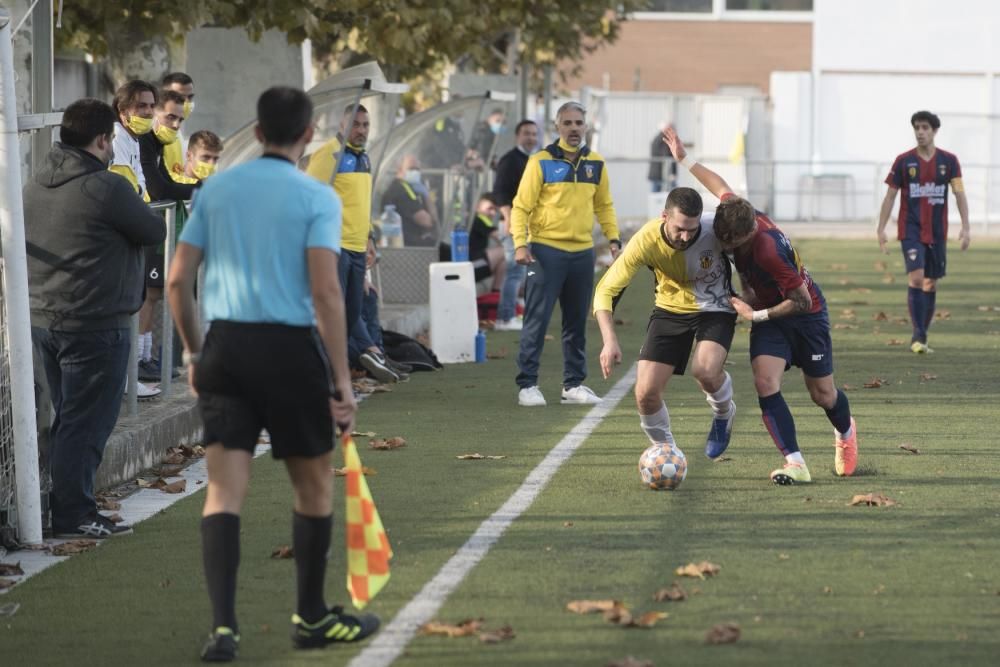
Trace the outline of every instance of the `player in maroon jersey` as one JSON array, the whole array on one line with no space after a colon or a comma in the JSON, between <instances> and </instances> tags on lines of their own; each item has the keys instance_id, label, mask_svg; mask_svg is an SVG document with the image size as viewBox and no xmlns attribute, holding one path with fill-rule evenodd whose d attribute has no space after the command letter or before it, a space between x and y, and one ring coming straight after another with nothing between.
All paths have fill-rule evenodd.
<instances>
[{"instance_id":1,"label":"player in maroon jersey","mask_svg":"<svg viewBox=\"0 0 1000 667\"><path fill-rule=\"evenodd\" d=\"M885 182L888 186L881 208L877 231L878 242L883 253L888 253L885 228L891 213L897 192L902 190L898 220L898 239L901 243L908 279L908 304L913 328L911 351L922 354L934 351L927 344L927 332L934 317L937 281L946 274L946 247L948 228L948 188L953 190L961 219L960 244L964 252L971 242L967 199L964 190L960 165L956 155L935 147L935 136L941 124L938 116L928 111L917 111L910 119L918 146L898 156Z\"/></svg>"}]
</instances>

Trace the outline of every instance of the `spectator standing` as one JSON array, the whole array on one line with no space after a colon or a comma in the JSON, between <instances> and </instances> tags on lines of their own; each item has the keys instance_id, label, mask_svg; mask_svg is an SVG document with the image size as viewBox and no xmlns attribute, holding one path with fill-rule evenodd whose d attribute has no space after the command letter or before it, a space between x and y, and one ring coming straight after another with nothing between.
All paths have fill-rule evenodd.
<instances>
[{"instance_id":1,"label":"spectator standing","mask_svg":"<svg viewBox=\"0 0 1000 667\"><path fill-rule=\"evenodd\" d=\"M188 74L181 72L173 72L165 75L162 81L162 90L175 92L184 97L183 110L183 119L187 120L194 109L195 100L194 84L193 80ZM184 134L179 134L179 143L166 145L164 153L164 158L170 177L183 183L183 157L187 142Z\"/></svg>"},{"instance_id":2,"label":"spectator standing","mask_svg":"<svg viewBox=\"0 0 1000 667\"><path fill-rule=\"evenodd\" d=\"M64 110L59 140L49 152L45 165L23 189L33 344L41 360L53 402L54 418L51 428L52 524L54 536L102 538L132 532L129 526L115 523L97 512L93 481L107 441L118 417L129 357L129 319L142 303L143 246L161 243L165 237L164 221L147 206L127 182L107 170L112 157L116 114L108 104L94 99L80 99Z\"/></svg>"},{"instance_id":3,"label":"spectator standing","mask_svg":"<svg viewBox=\"0 0 1000 667\"><path fill-rule=\"evenodd\" d=\"M203 181L214 174L224 148L222 140L213 132L206 130L199 130L191 135L188 142L188 146L185 156L184 175L185 181Z\"/></svg>"}]
</instances>

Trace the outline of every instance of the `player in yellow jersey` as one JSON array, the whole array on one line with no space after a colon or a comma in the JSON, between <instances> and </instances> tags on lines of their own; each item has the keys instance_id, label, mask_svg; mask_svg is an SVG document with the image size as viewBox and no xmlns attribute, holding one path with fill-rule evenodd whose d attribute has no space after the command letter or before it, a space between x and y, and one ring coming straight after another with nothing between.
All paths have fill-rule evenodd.
<instances>
[{"instance_id":1,"label":"player in yellow jersey","mask_svg":"<svg viewBox=\"0 0 1000 667\"><path fill-rule=\"evenodd\" d=\"M692 373L713 411L713 421L705 444L705 454L713 460L728 448L736 409L730 375L723 368L733 338L736 315L731 303L731 265L714 233L712 222L700 220L704 205L700 195L692 188L680 187L670 192L660 218L650 221L639 230L597 285L594 298L594 310L604 342L600 362L604 378L608 378L623 356L615 332L612 312L614 303L641 267L649 267L655 274L655 307L650 317L645 341L639 352L638 375L635 392L642 428L652 443L676 445L663 393L671 377L684 374L693 344Z\"/></svg>"}]
</instances>

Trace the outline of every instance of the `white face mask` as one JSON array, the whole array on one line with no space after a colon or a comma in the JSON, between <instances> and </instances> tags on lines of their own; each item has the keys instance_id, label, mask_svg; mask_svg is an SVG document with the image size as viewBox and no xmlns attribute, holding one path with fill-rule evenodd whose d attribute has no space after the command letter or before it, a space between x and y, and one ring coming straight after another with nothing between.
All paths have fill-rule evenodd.
<instances>
[{"instance_id":1,"label":"white face mask","mask_svg":"<svg viewBox=\"0 0 1000 667\"><path fill-rule=\"evenodd\" d=\"M416 169L410 169L405 172L404 179L407 182L414 185L417 185L421 184L421 172Z\"/></svg>"}]
</instances>

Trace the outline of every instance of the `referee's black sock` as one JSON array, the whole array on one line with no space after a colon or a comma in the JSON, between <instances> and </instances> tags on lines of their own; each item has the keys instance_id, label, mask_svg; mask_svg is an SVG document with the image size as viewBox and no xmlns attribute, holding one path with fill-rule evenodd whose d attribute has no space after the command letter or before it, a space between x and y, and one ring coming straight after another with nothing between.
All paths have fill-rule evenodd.
<instances>
[{"instance_id":1,"label":"referee's black sock","mask_svg":"<svg viewBox=\"0 0 1000 667\"><path fill-rule=\"evenodd\" d=\"M240 529L240 516L228 513L217 513L203 517L201 525L203 548L203 561L208 591L213 611L213 628L221 626L231 628L234 632L238 631L235 612L235 604L237 577L240 555L239 533Z\"/></svg>"},{"instance_id":2,"label":"referee's black sock","mask_svg":"<svg viewBox=\"0 0 1000 667\"><path fill-rule=\"evenodd\" d=\"M325 517L309 517L293 512L293 546L297 572L298 614L307 623L314 623L325 617L328 612L324 597L324 583L331 537L333 519L332 514Z\"/></svg>"}]
</instances>

